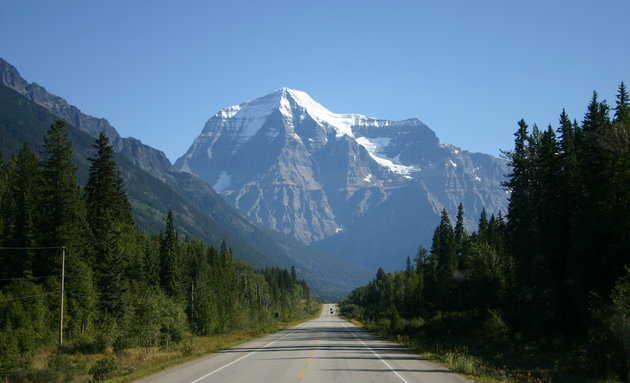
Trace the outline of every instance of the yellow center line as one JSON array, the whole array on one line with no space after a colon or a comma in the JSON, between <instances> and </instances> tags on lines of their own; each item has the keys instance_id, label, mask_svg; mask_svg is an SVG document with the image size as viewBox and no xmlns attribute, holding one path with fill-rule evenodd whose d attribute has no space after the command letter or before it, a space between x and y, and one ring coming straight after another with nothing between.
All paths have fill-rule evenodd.
<instances>
[{"instance_id":1,"label":"yellow center line","mask_svg":"<svg viewBox=\"0 0 630 383\"><path fill-rule=\"evenodd\" d=\"M307 358L306 363L307 367L306 367L300 371L299 376L300 379L302 379L305 373L306 369L312 360L312 356L314 355L316 351L316 345L320 343L320 339L315 342L315 347L310 353L311 357Z\"/></svg>"}]
</instances>

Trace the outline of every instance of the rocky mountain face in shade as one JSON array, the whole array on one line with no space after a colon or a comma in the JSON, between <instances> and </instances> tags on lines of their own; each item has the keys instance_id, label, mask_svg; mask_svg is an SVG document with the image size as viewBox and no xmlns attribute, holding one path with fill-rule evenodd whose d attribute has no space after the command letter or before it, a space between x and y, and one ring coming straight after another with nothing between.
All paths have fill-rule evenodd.
<instances>
[{"instance_id":1,"label":"rocky mountain face in shade","mask_svg":"<svg viewBox=\"0 0 630 383\"><path fill-rule=\"evenodd\" d=\"M472 153L447 144L441 144L433 131L417 118L400 121L390 121L353 114L334 114L303 92L284 88L257 99L223 109L210 118L185 155L176 161L175 167L201 177L231 204L259 223L351 261L372 268L382 266L389 269L401 268L407 255L412 258L420 245L429 245L433 230L439 221L439 213L444 207L454 217L460 202L464 204L468 227L473 229L484 206L489 213L506 210L508 196L500 184L508 171L505 161L485 154Z\"/></svg>"},{"instance_id":2,"label":"rocky mountain face in shade","mask_svg":"<svg viewBox=\"0 0 630 383\"><path fill-rule=\"evenodd\" d=\"M72 129L76 128L94 137L102 131L110 138L119 157L118 162L126 183L138 225L145 231L156 232L162 229L167 210L173 210L182 235L196 237L209 244L219 245L225 239L237 256L255 267L265 267L276 266L286 268L295 266L300 277L306 279L316 294L325 299L338 299L355 287L368 281L373 272L347 262L274 231L260 226L228 204L203 180L193 174L176 169L161 151L151 147L134 138L123 138L107 120L86 115L62 98L49 93L40 85L27 82L12 65L0 58L0 91L7 101L0 105L7 114L14 113L25 104L20 98L24 98L47 112L36 112L32 123L38 127L37 136L42 138L53 117L66 119ZM7 123L8 132L0 131L0 136L5 133L10 135L12 140L28 141L25 136L17 137L21 134L18 121L0 121L0 130ZM79 149L89 151L92 143L85 140L72 143ZM4 155L12 154L11 150L3 150ZM4 145L0 140L0 150Z\"/></svg>"}]
</instances>

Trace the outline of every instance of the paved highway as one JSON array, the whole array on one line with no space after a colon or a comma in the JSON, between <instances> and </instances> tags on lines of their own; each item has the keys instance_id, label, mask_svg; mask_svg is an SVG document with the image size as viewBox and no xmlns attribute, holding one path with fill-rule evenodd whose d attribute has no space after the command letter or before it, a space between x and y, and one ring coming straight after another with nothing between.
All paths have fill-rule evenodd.
<instances>
[{"instance_id":1,"label":"paved highway","mask_svg":"<svg viewBox=\"0 0 630 383\"><path fill-rule=\"evenodd\" d=\"M183 364L139 381L143 383L202 383L219 382L242 383L280 383L375 382L409 383L413 382L430 383L461 383L470 381L441 367L401 350L399 346L371 335L360 328L338 318L335 305L323 305L322 314L319 318L279 332L197 360Z\"/></svg>"}]
</instances>

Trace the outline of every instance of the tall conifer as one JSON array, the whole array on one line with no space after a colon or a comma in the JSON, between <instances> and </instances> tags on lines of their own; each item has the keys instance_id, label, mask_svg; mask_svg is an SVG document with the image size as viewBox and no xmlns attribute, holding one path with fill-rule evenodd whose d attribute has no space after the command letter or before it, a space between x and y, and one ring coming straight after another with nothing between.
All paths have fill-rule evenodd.
<instances>
[{"instance_id":1,"label":"tall conifer","mask_svg":"<svg viewBox=\"0 0 630 383\"><path fill-rule=\"evenodd\" d=\"M91 234L86 219L85 208L76 177L76 167L72 161L72 147L65 121L57 120L51 126L44 140L44 151L41 163L43 181L38 200L40 212L37 216L38 246L66 247L66 289L74 294L68 298L68 321L67 326L71 331L80 332L87 328L92 319L94 296L92 274L85 261L91 250ZM60 249L47 252L38 252L33 270L40 275L50 275L61 274Z\"/></svg>"},{"instance_id":2,"label":"tall conifer","mask_svg":"<svg viewBox=\"0 0 630 383\"><path fill-rule=\"evenodd\" d=\"M160 271L160 280L162 288L166 291L168 295L174 296L179 294L179 277L179 261L177 252L178 242L177 235L175 229L173 215L172 211L169 211L167 216L166 225L161 244L160 249L161 266Z\"/></svg>"},{"instance_id":3,"label":"tall conifer","mask_svg":"<svg viewBox=\"0 0 630 383\"><path fill-rule=\"evenodd\" d=\"M96 156L89 159L90 163L89 174L85 189L85 197L87 208L87 217L94 236L94 246L95 256L94 265L99 271L97 281L101 296L100 302L102 309L116 316L123 314L123 295L126 290L125 271L126 261L122 255L120 245L122 225L133 225L133 220L130 205L123 187L124 182L120 175L113 157L113 149L105 133L100 133L93 146L96 151Z\"/></svg>"}]
</instances>

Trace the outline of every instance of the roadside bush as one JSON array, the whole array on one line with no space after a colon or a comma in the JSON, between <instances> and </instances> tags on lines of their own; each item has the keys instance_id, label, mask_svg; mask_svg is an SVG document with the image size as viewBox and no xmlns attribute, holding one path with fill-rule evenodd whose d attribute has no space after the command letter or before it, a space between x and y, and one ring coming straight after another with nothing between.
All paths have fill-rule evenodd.
<instances>
[{"instance_id":1,"label":"roadside bush","mask_svg":"<svg viewBox=\"0 0 630 383\"><path fill-rule=\"evenodd\" d=\"M437 312L431 319L427 321L426 330L426 335L430 338L439 339L464 340L469 341L474 334L475 329L479 328L479 315L477 311L472 311L452 312Z\"/></svg>"},{"instance_id":2,"label":"roadside bush","mask_svg":"<svg viewBox=\"0 0 630 383\"><path fill-rule=\"evenodd\" d=\"M168 346L172 343L178 343L189 335L187 317L181 306L166 296L158 289L140 288L131 295L128 304L129 310L125 319L126 323L126 336L128 343L124 346L141 346L145 347L156 346Z\"/></svg>"},{"instance_id":3,"label":"roadside bush","mask_svg":"<svg viewBox=\"0 0 630 383\"><path fill-rule=\"evenodd\" d=\"M362 311L360 307L358 305L354 304L343 304L341 305L340 306L340 311L341 315L348 318L361 319L362 317Z\"/></svg>"},{"instance_id":4,"label":"roadside bush","mask_svg":"<svg viewBox=\"0 0 630 383\"><path fill-rule=\"evenodd\" d=\"M508 326L503 319L500 312L497 310L488 310L488 317L484 322L480 330L479 339L483 344L501 345L505 344L509 341L510 331Z\"/></svg>"},{"instance_id":5,"label":"roadside bush","mask_svg":"<svg viewBox=\"0 0 630 383\"><path fill-rule=\"evenodd\" d=\"M93 338L86 335L83 335L79 337L70 341L65 342L64 344L58 346L58 350L62 353L67 354L75 354L79 353L84 354L96 354L105 352L107 347L107 342L103 337L99 337Z\"/></svg>"},{"instance_id":6,"label":"roadside bush","mask_svg":"<svg viewBox=\"0 0 630 383\"><path fill-rule=\"evenodd\" d=\"M472 374L476 373L477 367L480 363L478 359L474 357L469 355L465 352L454 351L452 352L448 352L445 356L445 361L451 369L452 369L456 372L464 374Z\"/></svg>"},{"instance_id":7,"label":"roadside bush","mask_svg":"<svg viewBox=\"0 0 630 383\"><path fill-rule=\"evenodd\" d=\"M14 383L55 383L70 382L77 376L87 373L87 369L84 363L79 363L70 359L63 355L52 355L49 360L47 368L33 370L23 369L16 371L8 376L8 381Z\"/></svg>"},{"instance_id":8,"label":"roadside bush","mask_svg":"<svg viewBox=\"0 0 630 383\"><path fill-rule=\"evenodd\" d=\"M118 369L118 363L114 357L107 357L97 361L92 367L89 372L93 375L94 381L101 381L112 378L117 375Z\"/></svg>"}]
</instances>

